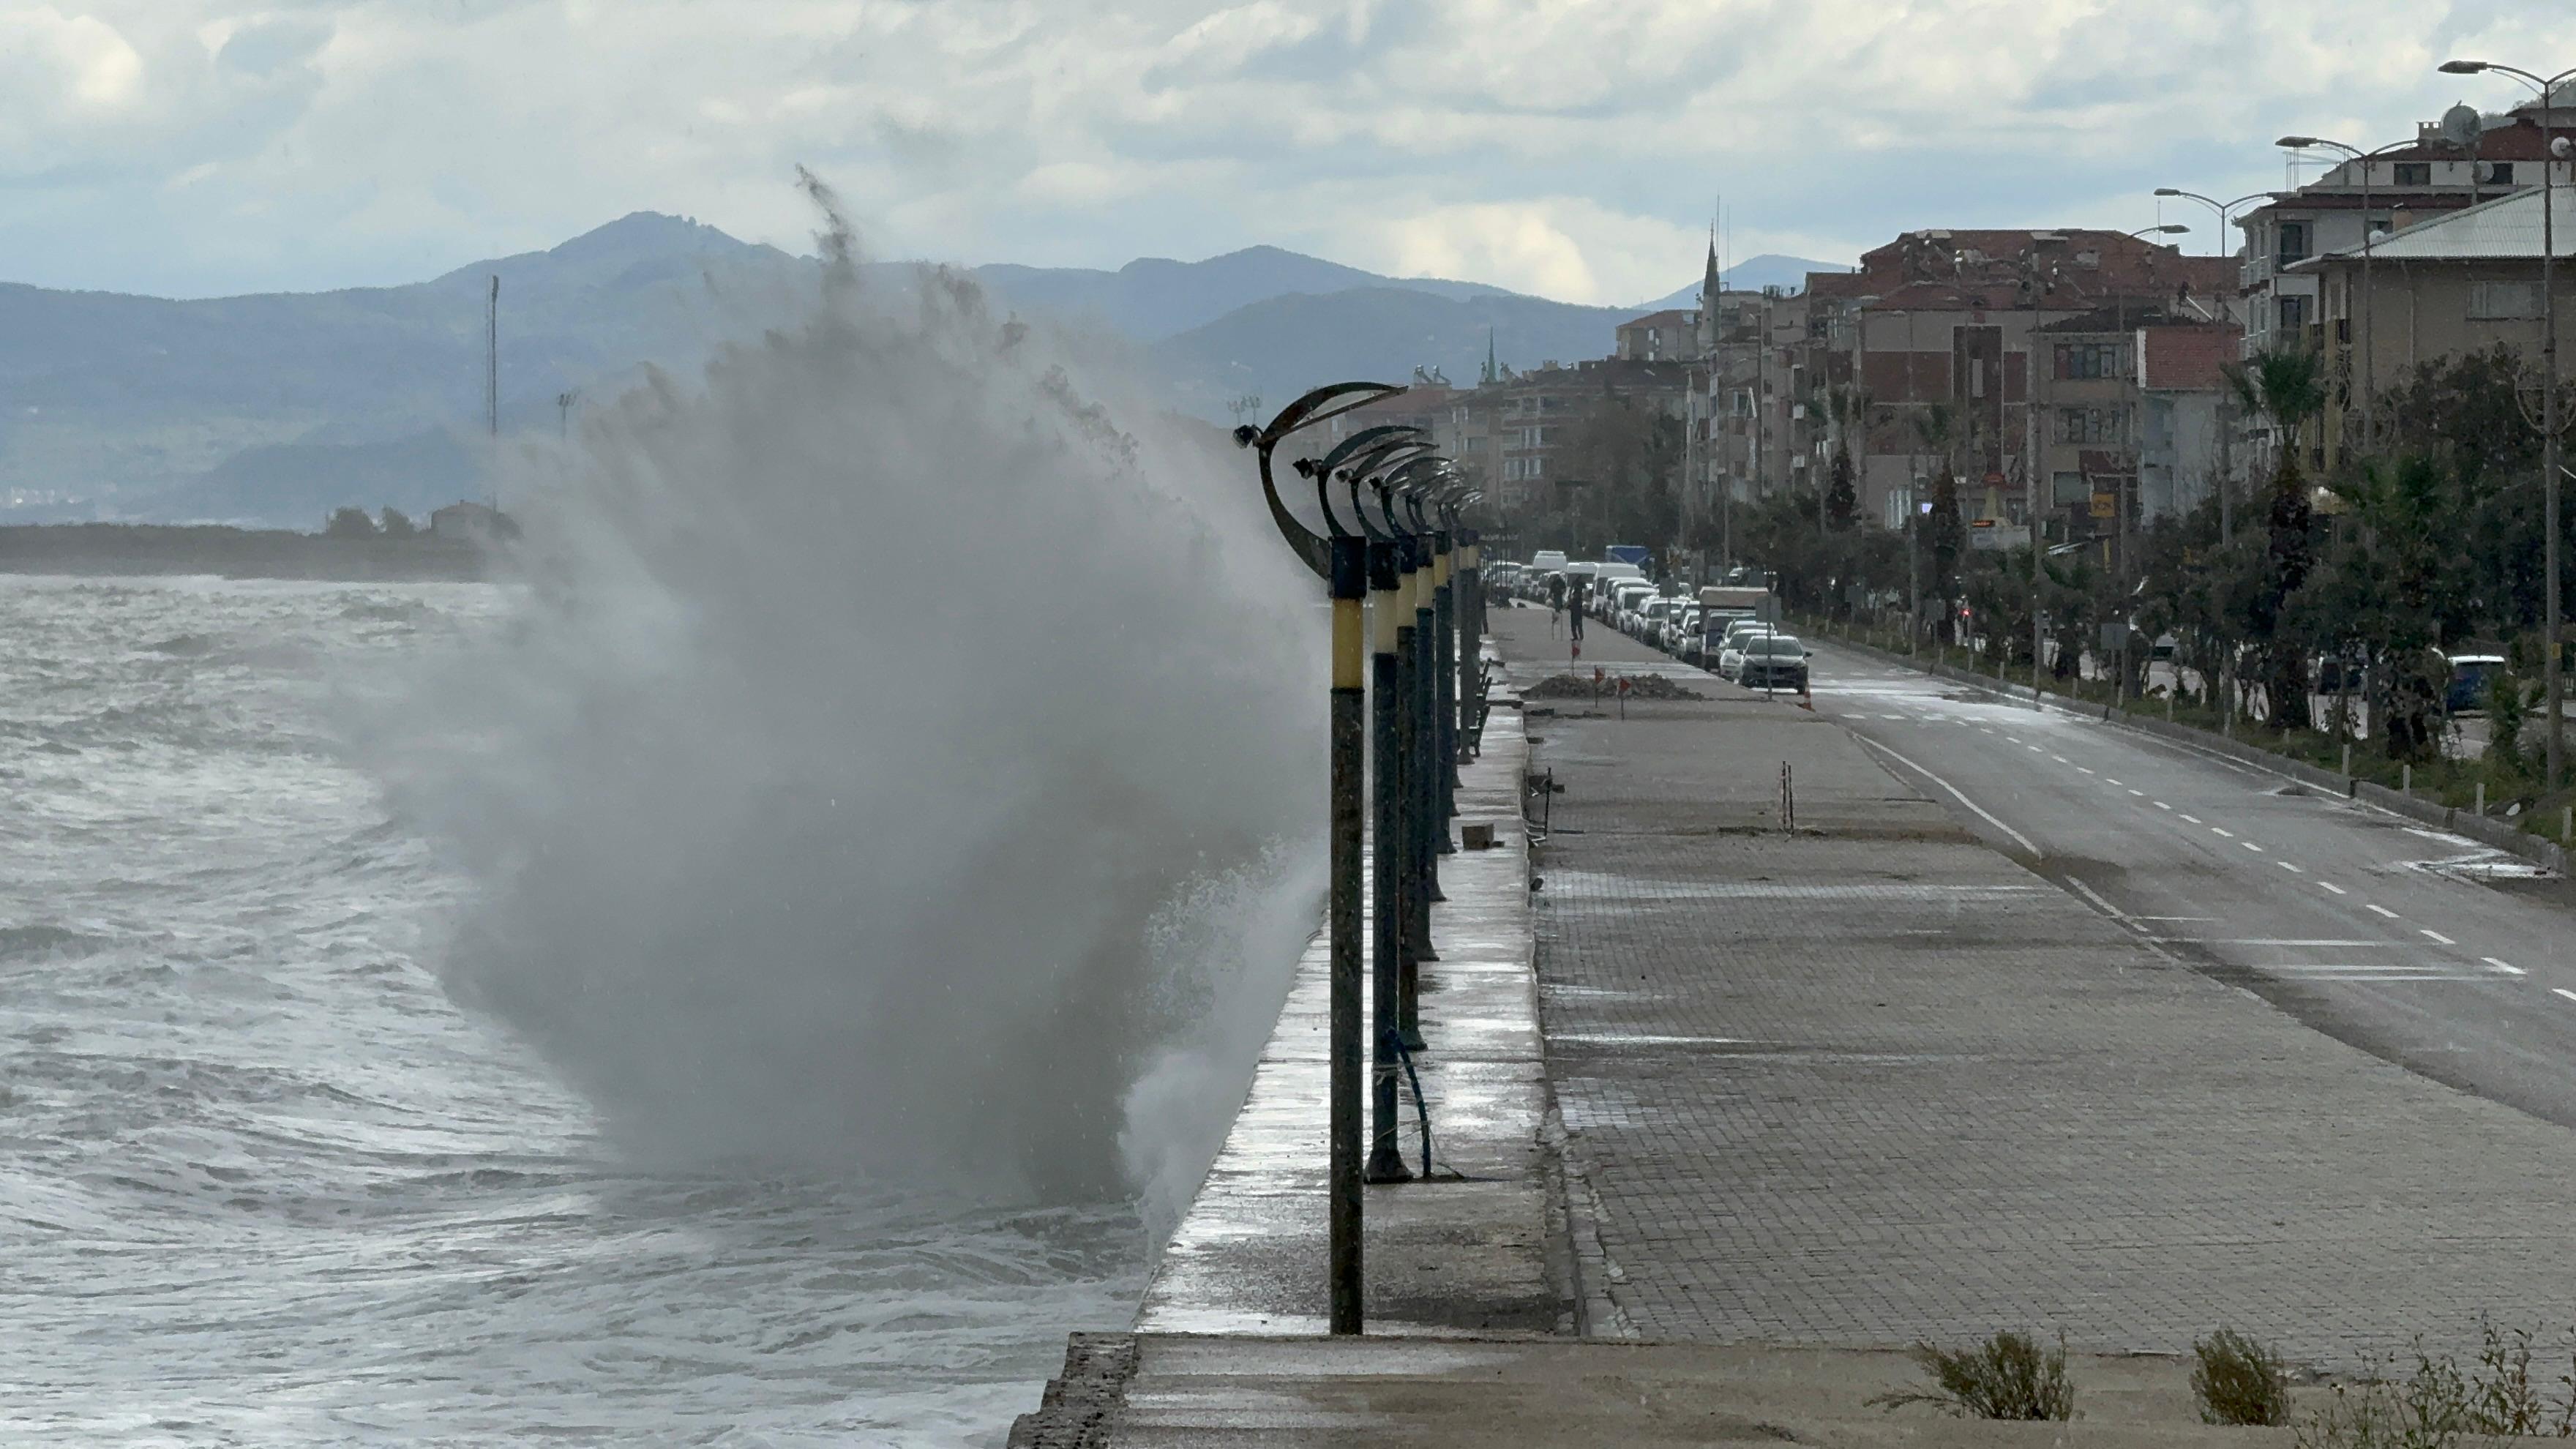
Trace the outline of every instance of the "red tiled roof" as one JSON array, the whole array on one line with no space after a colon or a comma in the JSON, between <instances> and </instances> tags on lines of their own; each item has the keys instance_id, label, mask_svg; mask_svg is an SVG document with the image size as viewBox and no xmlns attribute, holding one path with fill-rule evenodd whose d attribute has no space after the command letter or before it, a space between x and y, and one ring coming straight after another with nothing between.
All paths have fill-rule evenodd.
<instances>
[{"instance_id":1,"label":"red tiled roof","mask_svg":"<svg viewBox=\"0 0 2576 1449\"><path fill-rule=\"evenodd\" d=\"M1644 326L1687 327L1695 324L1696 314L1682 309L1665 309L1638 317L1618 325L1621 330Z\"/></svg>"}]
</instances>

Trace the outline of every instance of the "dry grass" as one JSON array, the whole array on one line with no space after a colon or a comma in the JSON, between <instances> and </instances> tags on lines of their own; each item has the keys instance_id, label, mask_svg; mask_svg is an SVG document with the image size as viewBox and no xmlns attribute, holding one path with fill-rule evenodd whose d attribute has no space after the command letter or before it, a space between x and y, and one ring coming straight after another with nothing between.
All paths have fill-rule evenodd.
<instances>
[{"instance_id":1,"label":"dry grass","mask_svg":"<svg viewBox=\"0 0 2576 1449\"><path fill-rule=\"evenodd\" d=\"M2063 1421L2073 1418L2074 1387L2068 1375L2063 1339L2053 1351L2044 1351L2027 1335L2004 1330L1972 1349L1947 1351L1926 1343L1916 1345L1913 1356L1934 1385L1933 1389L1890 1393L1870 1401L1890 1409L1907 1404L1928 1404L1959 1416L2018 1421Z\"/></svg>"},{"instance_id":2,"label":"dry grass","mask_svg":"<svg viewBox=\"0 0 2576 1449\"><path fill-rule=\"evenodd\" d=\"M2261 1342L2223 1326L2210 1335L2194 1342L2195 1363L2191 1380L2203 1423L2216 1425L2279 1426L2290 1422L2286 1367L2280 1358Z\"/></svg>"}]
</instances>

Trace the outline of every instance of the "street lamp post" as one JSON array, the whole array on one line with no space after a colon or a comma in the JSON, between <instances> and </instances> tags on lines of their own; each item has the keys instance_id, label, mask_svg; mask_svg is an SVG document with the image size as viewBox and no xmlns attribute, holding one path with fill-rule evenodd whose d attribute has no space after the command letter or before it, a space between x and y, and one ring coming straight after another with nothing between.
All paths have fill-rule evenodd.
<instances>
[{"instance_id":1,"label":"street lamp post","mask_svg":"<svg viewBox=\"0 0 2576 1449\"><path fill-rule=\"evenodd\" d=\"M2235 209L2247 202L2270 198L2270 192L2251 193L2225 202L2221 202L2196 192L2170 187L2157 187L2152 193L2155 197L2187 199L2198 202L2212 209L2217 215L2219 224L2216 233L2220 250L2213 255L2225 256L2230 219Z\"/></svg>"},{"instance_id":2,"label":"street lamp post","mask_svg":"<svg viewBox=\"0 0 2576 1449\"><path fill-rule=\"evenodd\" d=\"M2545 688L2547 713L2546 768L2549 788L2555 789L2561 780L2563 691L2561 666L2560 540L2561 446L2554 279L2554 182L2557 163L2566 155L2567 138L2555 137L2553 120L2558 90L2576 76L2576 67L2547 78L2515 67L2488 62L2452 60L2438 68L2448 74L2504 73L2535 87L2540 97L2540 123L2544 139L2543 177L2542 338L2542 420L2545 557Z\"/></svg>"},{"instance_id":3,"label":"street lamp post","mask_svg":"<svg viewBox=\"0 0 2576 1449\"><path fill-rule=\"evenodd\" d=\"M1368 541L1343 529L1325 509L1329 537L1317 536L1285 509L1271 471L1273 451L1287 436L1355 407L1404 391L1398 386L1348 382L1314 390L1284 409L1267 428L1242 427L1234 434L1239 445L1256 447L1263 492L1275 524L1297 555L1327 581L1331 606L1329 880L1328 1287L1331 1332L1356 1335L1363 1327L1361 1126L1362 790L1365 773L1362 601L1367 591Z\"/></svg>"},{"instance_id":4,"label":"street lamp post","mask_svg":"<svg viewBox=\"0 0 2576 1449\"><path fill-rule=\"evenodd\" d=\"M2290 135L2279 138L2275 144L2284 149L2331 149L2358 163L2361 169L2363 264L2360 353L2362 381L2360 417L2361 445L2366 452L2373 444L2375 396L2374 328L2375 290L2372 265L2375 237L2372 225L2373 161L2380 156L2421 146L2418 140L2403 141L2367 151L2339 142L2314 136Z\"/></svg>"}]
</instances>

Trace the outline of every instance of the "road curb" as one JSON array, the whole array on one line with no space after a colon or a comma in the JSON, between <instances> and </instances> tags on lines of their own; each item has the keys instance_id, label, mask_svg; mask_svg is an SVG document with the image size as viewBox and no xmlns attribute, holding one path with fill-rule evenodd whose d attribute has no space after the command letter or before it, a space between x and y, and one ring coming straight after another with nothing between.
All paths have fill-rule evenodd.
<instances>
[{"instance_id":1,"label":"road curb","mask_svg":"<svg viewBox=\"0 0 2576 1449\"><path fill-rule=\"evenodd\" d=\"M2559 874L2566 874L2566 851L2561 846L2511 825L2402 793L2195 727L2125 714L2107 706L2098 711L1951 666L1921 660L1826 633L1817 637L1872 659L1971 686L2017 704L2054 710L2216 754L2499 849Z\"/></svg>"}]
</instances>

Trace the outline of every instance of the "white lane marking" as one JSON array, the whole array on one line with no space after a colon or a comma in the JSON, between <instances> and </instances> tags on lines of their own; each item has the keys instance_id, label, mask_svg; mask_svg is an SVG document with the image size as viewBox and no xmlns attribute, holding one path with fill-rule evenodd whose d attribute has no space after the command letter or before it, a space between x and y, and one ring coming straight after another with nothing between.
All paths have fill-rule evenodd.
<instances>
[{"instance_id":1,"label":"white lane marking","mask_svg":"<svg viewBox=\"0 0 2576 1449\"><path fill-rule=\"evenodd\" d=\"M2209 828L2212 832L2225 838L2235 839L2233 832L2229 831L2222 827L2210 826Z\"/></svg>"},{"instance_id":2,"label":"white lane marking","mask_svg":"<svg viewBox=\"0 0 2576 1449\"><path fill-rule=\"evenodd\" d=\"M2107 784L2116 787L2122 787L2123 782L2118 781L2117 779L2105 776L2104 779Z\"/></svg>"},{"instance_id":3,"label":"white lane marking","mask_svg":"<svg viewBox=\"0 0 2576 1449\"><path fill-rule=\"evenodd\" d=\"M2375 949L2397 949L2404 943L2348 938L2216 938L2158 937L2159 940L2179 942L2188 941L2203 944L2315 948L2320 947L2341 947Z\"/></svg>"},{"instance_id":4,"label":"white lane marking","mask_svg":"<svg viewBox=\"0 0 2576 1449\"><path fill-rule=\"evenodd\" d=\"M2385 917L2394 919L2398 918L2398 913L2373 903L2366 903L2368 909Z\"/></svg>"},{"instance_id":5,"label":"white lane marking","mask_svg":"<svg viewBox=\"0 0 2576 1449\"><path fill-rule=\"evenodd\" d=\"M2349 894L2345 889L2331 882L2319 881L2318 884L2323 888L2337 895Z\"/></svg>"},{"instance_id":6,"label":"white lane marking","mask_svg":"<svg viewBox=\"0 0 2576 1449\"><path fill-rule=\"evenodd\" d=\"M2051 758L2055 761L2062 764L2071 763L2064 756L2052 754Z\"/></svg>"},{"instance_id":7,"label":"white lane marking","mask_svg":"<svg viewBox=\"0 0 2576 1449\"><path fill-rule=\"evenodd\" d=\"M2275 862L2285 869L2295 873L2304 873L2303 867L2285 860Z\"/></svg>"},{"instance_id":8,"label":"white lane marking","mask_svg":"<svg viewBox=\"0 0 2576 1449\"><path fill-rule=\"evenodd\" d=\"M2134 797L2144 798L2144 792L2133 788L2128 788L2127 793Z\"/></svg>"},{"instance_id":9,"label":"white lane marking","mask_svg":"<svg viewBox=\"0 0 2576 1449\"><path fill-rule=\"evenodd\" d=\"M2442 970L2428 966L2393 965L2377 967L2350 965L2287 965L2252 968L2313 981L2377 982L2415 981L2432 982L2473 982L2493 979L2483 975Z\"/></svg>"},{"instance_id":10,"label":"white lane marking","mask_svg":"<svg viewBox=\"0 0 2576 1449\"><path fill-rule=\"evenodd\" d=\"M2131 919L2143 921L2166 922L2207 922L2219 919L2214 917L2186 916L2136 916Z\"/></svg>"},{"instance_id":11,"label":"white lane marking","mask_svg":"<svg viewBox=\"0 0 2576 1449\"><path fill-rule=\"evenodd\" d=\"M2566 988L2552 988L2554 993L2572 1001L2576 1001L2576 991L2572 991Z\"/></svg>"},{"instance_id":12,"label":"white lane marking","mask_svg":"<svg viewBox=\"0 0 2576 1449\"><path fill-rule=\"evenodd\" d=\"M2420 934L2440 944L2449 945L2457 944L2453 939L2428 928L2418 928Z\"/></svg>"},{"instance_id":13,"label":"white lane marking","mask_svg":"<svg viewBox=\"0 0 2576 1449\"><path fill-rule=\"evenodd\" d=\"M1880 719L1892 721L1902 721L1906 716L1890 713L1892 714L1881 714Z\"/></svg>"},{"instance_id":14,"label":"white lane marking","mask_svg":"<svg viewBox=\"0 0 2576 1449\"><path fill-rule=\"evenodd\" d=\"M2135 924L2129 917L2106 899L2079 880L2070 877L2065 881L2069 887L2083 896L2112 918L2126 924Z\"/></svg>"},{"instance_id":15,"label":"white lane marking","mask_svg":"<svg viewBox=\"0 0 2576 1449\"><path fill-rule=\"evenodd\" d=\"M1978 726L1981 732L1987 733L1991 735L1997 733L1992 727L1984 726Z\"/></svg>"},{"instance_id":16,"label":"white lane marking","mask_svg":"<svg viewBox=\"0 0 2576 1449\"><path fill-rule=\"evenodd\" d=\"M2085 767L2075 767L2082 773L2093 776L2096 772L2089 768Z\"/></svg>"},{"instance_id":17,"label":"white lane marking","mask_svg":"<svg viewBox=\"0 0 2576 1449\"><path fill-rule=\"evenodd\" d=\"M2026 745L2025 748L2034 753L2046 753L2041 747L2034 745Z\"/></svg>"},{"instance_id":18,"label":"white lane marking","mask_svg":"<svg viewBox=\"0 0 2576 1449\"><path fill-rule=\"evenodd\" d=\"M2044 855L2034 842L1971 800L1954 785L1915 762L1885 746L1864 738L1862 742L1922 775L1947 791L1977 815L2016 841L2035 859Z\"/></svg>"},{"instance_id":19,"label":"white lane marking","mask_svg":"<svg viewBox=\"0 0 2576 1449\"><path fill-rule=\"evenodd\" d=\"M2189 823L2197 825L2204 823L2198 817L2185 813L2180 813L2180 818Z\"/></svg>"},{"instance_id":20,"label":"white lane marking","mask_svg":"<svg viewBox=\"0 0 2576 1449\"><path fill-rule=\"evenodd\" d=\"M2240 842L2247 849L2259 853L2263 853L2263 848L2258 844L2250 841Z\"/></svg>"},{"instance_id":21,"label":"white lane marking","mask_svg":"<svg viewBox=\"0 0 2576 1449\"><path fill-rule=\"evenodd\" d=\"M2169 811L2173 808L2168 803L2160 801L2153 801L2156 808Z\"/></svg>"},{"instance_id":22,"label":"white lane marking","mask_svg":"<svg viewBox=\"0 0 2576 1449\"><path fill-rule=\"evenodd\" d=\"M2526 974L2523 970L2497 958L2490 956L2482 958L2485 963L2506 974L2520 976Z\"/></svg>"}]
</instances>

